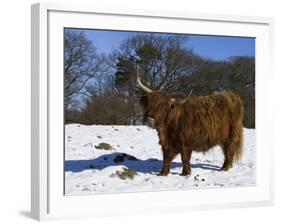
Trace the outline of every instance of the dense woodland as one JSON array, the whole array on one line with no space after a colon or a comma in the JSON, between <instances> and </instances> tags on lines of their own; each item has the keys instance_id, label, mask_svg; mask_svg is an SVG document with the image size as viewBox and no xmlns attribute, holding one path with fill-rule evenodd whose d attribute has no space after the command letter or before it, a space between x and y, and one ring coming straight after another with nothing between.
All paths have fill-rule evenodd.
<instances>
[{"instance_id":1,"label":"dense woodland","mask_svg":"<svg viewBox=\"0 0 281 224\"><path fill-rule=\"evenodd\" d=\"M95 43L90 42L82 31L74 30L65 30L64 75L64 80L65 123L97 124L106 125L135 125L142 124L142 116L138 100L143 93L138 87L136 81L136 66L140 65L140 73L143 83L152 89L159 90L173 95L186 96L192 91L192 96L207 95L217 92L230 91L239 94L245 107L244 126L248 128L255 128L255 58L246 56L235 56L223 61L216 61L201 57L185 46L189 37L185 35L163 35L139 33L131 36L123 41L118 48L114 50L108 55L100 54L95 47Z\"/></svg>"}]
</instances>

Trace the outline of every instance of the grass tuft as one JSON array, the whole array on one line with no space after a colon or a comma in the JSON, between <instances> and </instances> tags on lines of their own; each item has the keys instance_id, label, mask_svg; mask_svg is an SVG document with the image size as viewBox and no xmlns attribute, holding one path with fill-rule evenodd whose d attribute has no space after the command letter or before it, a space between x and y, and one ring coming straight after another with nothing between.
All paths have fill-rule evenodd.
<instances>
[{"instance_id":1,"label":"grass tuft","mask_svg":"<svg viewBox=\"0 0 281 224\"><path fill-rule=\"evenodd\" d=\"M117 176L121 179L123 180L128 179L134 179L135 175L137 175L137 172L133 169L127 168L123 168L123 171L116 171L116 173L115 174L111 174L110 177L114 177Z\"/></svg>"},{"instance_id":2,"label":"grass tuft","mask_svg":"<svg viewBox=\"0 0 281 224\"><path fill-rule=\"evenodd\" d=\"M102 143L97 144L99 145L95 145L96 150L97 149L106 150L112 150L113 148L110 144L102 142Z\"/></svg>"}]
</instances>

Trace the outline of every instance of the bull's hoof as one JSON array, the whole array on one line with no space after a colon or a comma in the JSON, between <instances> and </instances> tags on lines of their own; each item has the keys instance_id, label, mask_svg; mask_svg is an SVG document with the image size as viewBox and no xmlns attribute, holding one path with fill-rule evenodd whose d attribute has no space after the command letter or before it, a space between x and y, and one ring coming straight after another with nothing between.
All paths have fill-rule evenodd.
<instances>
[{"instance_id":1,"label":"bull's hoof","mask_svg":"<svg viewBox=\"0 0 281 224\"><path fill-rule=\"evenodd\" d=\"M186 176L191 174L191 171L189 170L183 170L181 174L182 176Z\"/></svg>"},{"instance_id":2,"label":"bull's hoof","mask_svg":"<svg viewBox=\"0 0 281 224\"><path fill-rule=\"evenodd\" d=\"M166 172L162 172L162 171L157 175L160 176L166 176L170 173Z\"/></svg>"},{"instance_id":3,"label":"bull's hoof","mask_svg":"<svg viewBox=\"0 0 281 224\"><path fill-rule=\"evenodd\" d=\"M223 166L220 170L221 171L228 171L233 167L232 163L231 165L226 165L228 166L224 165Z\"/></svg>"}]
</instances>

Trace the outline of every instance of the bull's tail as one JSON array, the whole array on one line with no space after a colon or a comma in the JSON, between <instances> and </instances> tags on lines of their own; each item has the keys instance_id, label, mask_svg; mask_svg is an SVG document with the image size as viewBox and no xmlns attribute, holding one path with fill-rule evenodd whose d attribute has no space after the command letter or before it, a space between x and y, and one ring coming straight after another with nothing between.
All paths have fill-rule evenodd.
<instances>
[{"instance_id":1,"label":"bull's tail","mask_svg":"<svg viewBox=\"0 0 281 224\"><path fill-rule=\"evenodd\" d=\"M229 150L230 150L234 160L237 161L241 159L242 158L243 150L243 119L244 109L243 104L240 97L237 95L232 95L233 101L233 102L237 102L232 112L232 119L230 131L230 145Z\"/></svg>"},{"instance_id":2,"label":"bull's tail","mask_svg":"<svg viewBox=\"0 0 281 224\"><path fill-rule=\"evenodd\" d=\"M238 126L240 127L233 127L231 131L231 145L230 150L233 150L232 155L233 153L233 159L236 161L240 160L242 158L243 150L243 126L242 124Z\"/></svg>"}]
</instances>

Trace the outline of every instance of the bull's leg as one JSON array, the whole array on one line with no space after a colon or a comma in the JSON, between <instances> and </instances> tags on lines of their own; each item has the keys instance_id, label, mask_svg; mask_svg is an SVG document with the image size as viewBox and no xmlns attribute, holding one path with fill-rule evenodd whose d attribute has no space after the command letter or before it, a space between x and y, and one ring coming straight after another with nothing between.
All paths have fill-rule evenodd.
<instances>
[{"instance_id":1,"label":"bull's leg","mask_svg":"<svg viewBox=\"0 0 281 224\"><path fill-rule=\"evenodd\" d=\"M181 157L183 166L182 175L185 176L190 174L191 172L190 164L190 160L192 152L193 151L183 148L182 152L181 153Z\"/></svg>"},{"instance_id":2,"label":"bull's leg","mask_svg":"<svg viewBox=\"0 0 281 224\"><path fill-rule=\"evenodd\" d=\"M174 157L175 157L176 153L169 149L163 149L163 164L162 169L159 175L162 176L167 176L169 174L170 170L170 164Z\"/></svg>"},{"instance_id":3,"label":"bull's leg","mask_svg":"<svg viewBox=\"0 0 281 224\"><path fill-rule=\"evenodd\" d=\"M227 171L233 167L233 160L234 154L232 148L232 143L228 143L230 144L225 144L223 147L223 151L225 159L224 163L221 169L223 171Z\"/></svg>"}]
</instances>

